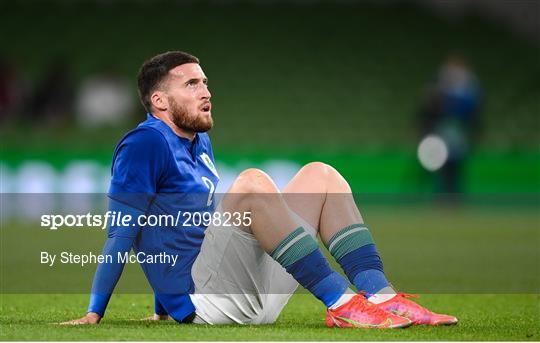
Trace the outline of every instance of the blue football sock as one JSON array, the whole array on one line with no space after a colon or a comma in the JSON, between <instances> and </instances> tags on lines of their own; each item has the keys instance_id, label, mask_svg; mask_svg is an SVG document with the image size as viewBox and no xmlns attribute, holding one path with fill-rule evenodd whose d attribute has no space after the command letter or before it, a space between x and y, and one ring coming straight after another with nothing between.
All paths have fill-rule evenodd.
<instances>
[{"instance_id":1,"label":"blue football sock","mask_svg":"<svg viewBox=\"0 0 540 343\"><path fill-rule=\"evenodd\" d=\"M285 268L302 286L308 290L328 307L334 304L345 292L348 288L349 284L345 278L330 268L328 262L319 249L317 243L312 236L301 227L286 236L270 254L273 258Z\"/></svg>"},{"instance_id":2,"label":"blue football sock","mask_svg":"<svg viewBox=\"0 0 540 343\"><path fill-rule=\"evenodd\" d=\"M350 281L357 287L358 291L366 292L368 296L377 293L382 289L390 285L384 274L383 264L372 238L371 234L366 226L362 224L354 224L343 229L334 234L328 243L328 248L330 252L342 267Z\"/></svg>"}]
</instances>

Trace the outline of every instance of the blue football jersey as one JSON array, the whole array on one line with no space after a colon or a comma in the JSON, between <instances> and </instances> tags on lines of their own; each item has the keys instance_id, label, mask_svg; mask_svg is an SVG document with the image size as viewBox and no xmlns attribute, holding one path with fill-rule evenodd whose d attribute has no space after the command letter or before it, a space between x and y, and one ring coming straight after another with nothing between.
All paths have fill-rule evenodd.
<instances>
[{"instance_id":1,"label":"blue football jersey","mask_svg":"<svg viewBox=\"0 0 540 343\"><path fill-rule=\"evenodd\" d=\"M141 263L142 268L160 303L175 320L181 321L195 310L188 295L194 291L191 268L200 250L206 228L203 221L194 220L193 213L212 213L215 207L214 194L219 178L215 165L210 139L206 133L197 133L193 141L177 136L169 126L149 113L147 119L136 128L124 136L115 149L112 168L112 178L109 190L109 197L116 211L131 213L134 217L143 215L147 218L162 218L161 222L152 221L152 225L135 225L131 227L110 226L104 253L116 253L119 247L125 250L130 243L136 253L142 252L146 255L166 254L177 258L175 263ZM95 275L89 311L104 314L105 307L121 271L113 266L99 265Z\"/></svg>"}]
</instances>

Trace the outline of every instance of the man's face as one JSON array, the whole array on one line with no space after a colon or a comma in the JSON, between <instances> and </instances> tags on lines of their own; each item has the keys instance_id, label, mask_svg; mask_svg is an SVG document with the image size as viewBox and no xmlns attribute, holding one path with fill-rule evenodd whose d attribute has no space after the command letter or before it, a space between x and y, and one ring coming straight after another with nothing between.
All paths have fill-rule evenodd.
<instances>
[{"instance_id":1,"label":"man's face","mask_svg":"<svg viewBox=\"0 0 540 343\"><path fill-rule=\"evenodd\" d=\"M207 84L207 79L199 64L193 63L188 63L176 67L169 71L169 75L165 84L165 92L167 96L169 107L168 111L172 122L180 129L192 132L205 132L211 129L213 125L213 120L211 114L211 104L210 100L211 96Z\"/></svg>"}]
</instances>

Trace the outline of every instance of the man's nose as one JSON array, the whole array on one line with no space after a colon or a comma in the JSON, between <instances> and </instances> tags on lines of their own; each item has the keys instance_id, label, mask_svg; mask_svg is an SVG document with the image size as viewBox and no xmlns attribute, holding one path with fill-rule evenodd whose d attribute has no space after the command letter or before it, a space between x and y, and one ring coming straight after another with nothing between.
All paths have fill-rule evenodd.
<instances>
[{"instance_id":1,"label":"man's nose","mask_svg":"<svg viewBox=\"0 0 540 343\"><path fill-rule=\"evenodd\" d=\"M209 99L211 98L211 94L209 90L207 85L204 85L202 89L201 98L205 99Z\"/></svg>"}]
</instances>

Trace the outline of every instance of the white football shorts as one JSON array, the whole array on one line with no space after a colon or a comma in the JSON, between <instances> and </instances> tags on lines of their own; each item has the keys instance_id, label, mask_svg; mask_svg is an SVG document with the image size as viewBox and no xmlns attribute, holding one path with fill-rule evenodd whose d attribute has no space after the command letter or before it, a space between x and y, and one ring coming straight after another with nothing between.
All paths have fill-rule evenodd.
<instances>
[{"instance_id":1,"label":"white football shorts","mask_svg":"<svg viewBox=\"0 0 540 343\"><path fill-rule=\"evenodd\" d=\"M296 280L278 263L269 256L262 248L254 236L236 227L225 227L209 226L206 231L201 250L192 268L192 274L195 286L195 292L190 296L196 308L196 317L193 323L206 324L267 324L274 323L282 310L298 286ZM304 220L296 214L292 213L298 225L302 227L316 239L316 231Z\"/></svg>"}]
</instances>

